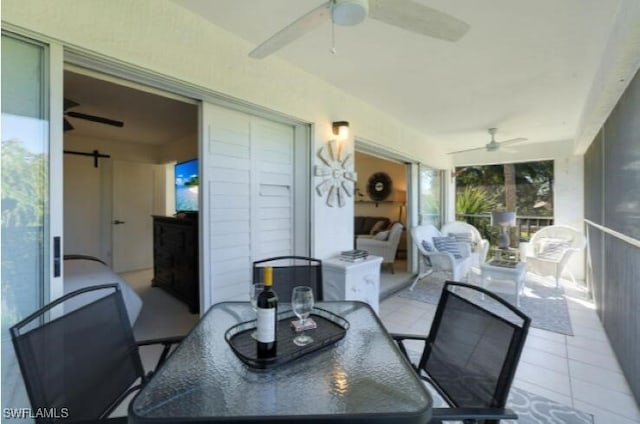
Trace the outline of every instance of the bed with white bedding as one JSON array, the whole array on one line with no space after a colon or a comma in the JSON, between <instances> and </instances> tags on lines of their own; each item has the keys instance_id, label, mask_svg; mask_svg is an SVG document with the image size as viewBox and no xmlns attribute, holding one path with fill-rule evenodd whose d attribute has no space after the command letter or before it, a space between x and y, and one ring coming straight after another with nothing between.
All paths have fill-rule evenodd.
<instances>
[{"instance_id":1,"label":"bed with white bedding","mask_svg":"<svg viewBox=\"0 0 640 424\"><path fill-rule=\"evenodd\" d=\"M132 327L140 313L142 306L142 300L129 284L114 272L103 262L99 259L94 257L82 255L64 255L64 294L86 287L91 286L117 283L122 293L125 305ZM99 291L83 295L65 305L65 311L67 312L110 293L107 291Z\"/></svg>"}]
</instances>

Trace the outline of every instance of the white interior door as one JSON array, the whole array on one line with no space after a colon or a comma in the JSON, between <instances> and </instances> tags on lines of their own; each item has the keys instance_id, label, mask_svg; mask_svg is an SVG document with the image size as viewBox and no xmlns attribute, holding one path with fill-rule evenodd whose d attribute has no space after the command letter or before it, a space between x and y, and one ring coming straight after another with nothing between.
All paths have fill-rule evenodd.
<instances>
[{"instance_id":1,"label":"white interior door","mask_svg":"<svg viewBox=\"0 0 640 424\"><path fill-rule=\"evenodd\" d=\"M112 266L115 272L123 272L146 269L153 267L153 232L152 217L154 210L156 188L154 182L154 175L157 169L162 168L161 165L121 161L115 160L113 164L113 176L112 237Z\"/></svg>"}]
</instances>

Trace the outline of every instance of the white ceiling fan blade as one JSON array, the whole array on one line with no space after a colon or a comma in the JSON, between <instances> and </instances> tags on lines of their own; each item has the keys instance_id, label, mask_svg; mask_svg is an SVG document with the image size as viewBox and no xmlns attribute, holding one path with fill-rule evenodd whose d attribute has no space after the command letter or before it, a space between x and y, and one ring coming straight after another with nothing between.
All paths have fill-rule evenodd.
<instances>
[{"instance_id":1,"label":"white ceiling fan blade","mask_svg":"<svg viewBox=\"0 0 640 424\"><path fill-rule=\"evenodd\" d=\"M331 0L314 9L302 16L292 23L276 33L253 50L248 55L253 58L261 59L273 53L300 37L316 28L330 19L330 8Z\"/></svg>"},{"instance_id":2,"label":"white ceiling fan blade","mask_svg":"<svg viewBox=\"0 0 640 424\"><path fill-rule=\"evenodd\" d=\"M454 42L459 40L469 29L469 24L454 17L429 7L416 3L411 0L369 0L369 17L406 30L412 32L436 38Z\"/></svg>"},{"instance_id":3,"label":"white ceiling fan blade","mask_svg":"<svg viewBox=\"0 0 640 424\"><path fill-rule=\"evenodd\" d=\"M449 154L454 154L467 152L476 151L484 151L486 150L486 146L481 147L475 148L461 150L452 152L447 153Z\"/></svg>"},{"instance_id":4,"label":"white ceiling fan blade","mask_svg":"<svg viewBox=\"0 0 640 424\"><path fill-rule=\"evenodd\" d=\"M502 148L502 146L511 145L522 142L527 141L527 138L513 138L515 139L511 139L503 141L498 142L498 143Z\"/></svg>"}]
</instances>

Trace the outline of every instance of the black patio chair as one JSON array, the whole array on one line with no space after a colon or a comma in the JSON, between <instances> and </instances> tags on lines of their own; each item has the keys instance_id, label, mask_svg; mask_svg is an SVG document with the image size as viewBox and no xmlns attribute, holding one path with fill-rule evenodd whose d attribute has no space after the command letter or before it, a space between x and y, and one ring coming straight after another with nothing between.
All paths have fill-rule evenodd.
<instances>
[{"instance_id":1,"label":"black patio chair","mask_svg":"<svg viewBox=\"0 0 640 424\"><path fill-rule=\"evenodd\" d=\"M518 415L505 407L507 399L529 328L530 319L515 307L490 291L471 285L447 281L443 289L428 337L402 334L392 334L405 356L410 358L403 340L420 340L426 343L418 364L412 364L420 377L431 385L451 407L449 408L434 408L432 422L453 421L496 423L503 419L516 419Z\"/></svg>"},{"instance_id":2,"label":"black patio chair","mask_svg":"<svg viewBox=\"0 0 640 424\"><path fill-rule=\"evenodd\" d=\"M258 283L263 281L264 268L270 265L273 269L273 287L282 302L290 302L292 290L296 286L305 285L311 287L316 301L323 301L322 272L322 261L317 259L299 256L280 256L253 262L253 282Z\"/></svg>"},{"instance_id":3,"label":"black patio chair","mask_svg":"<svg viewBox=\"0 0 640 424\"><path fill-rule=\"evenodd\" d=\"M13 343L32 408L38 411L57 411L57 414L44 414L36 415L36 422L42 423L59 422L91 421L107 419L123 400L146 383L153 371L145 374L138 347L156 344L161 344L163 348L155 368L161 365L170 353L172 346L182 340L182 336L136 343L118 284L107 284L88 287L70 293L48 304L10 328ZM104 297L70 311L62 311L61 315L48 319L55 307L64 308L65 301L97 290L108 291ZM126 422L126 417L116 417L113 421Z\"/></svg>"}]
</instances>

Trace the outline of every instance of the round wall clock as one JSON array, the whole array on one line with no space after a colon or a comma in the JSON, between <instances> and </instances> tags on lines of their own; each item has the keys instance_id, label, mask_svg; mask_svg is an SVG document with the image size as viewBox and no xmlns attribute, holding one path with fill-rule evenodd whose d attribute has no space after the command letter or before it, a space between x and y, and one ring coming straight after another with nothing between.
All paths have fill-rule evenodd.
<instances>
[{"instance_id":1,"label":"round wall clock","mask_svg":"<svg viewBox=\"0 0 640 424\"><path fill-rule=\"evenodd\" d=\"M377 172L372 175L369 179L367 185L367 192L373 201L383 201L391 194L392 190L392 181L388 174L381 172Z\"/></svg>"}]
</instances>

